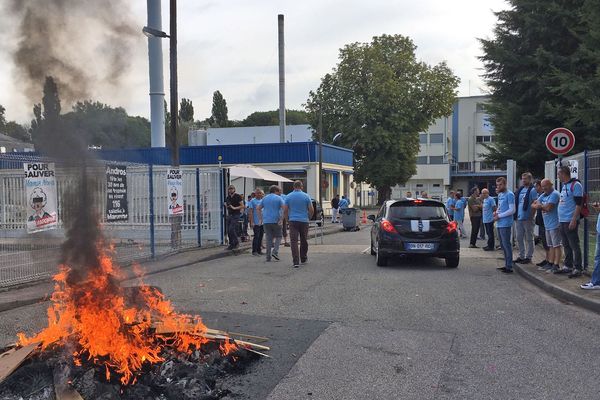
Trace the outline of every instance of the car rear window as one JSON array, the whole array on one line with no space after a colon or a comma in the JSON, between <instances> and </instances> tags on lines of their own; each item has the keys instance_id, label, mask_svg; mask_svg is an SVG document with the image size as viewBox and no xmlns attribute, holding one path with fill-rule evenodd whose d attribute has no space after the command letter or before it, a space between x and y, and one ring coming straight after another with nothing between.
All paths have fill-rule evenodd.
<instances>
[{"instance_id":1,"label":"car rear window","mask_svg":"<svg viewBox=\"0 0 600 400\"><path fill-rule=\"evenodd\" d=\"M398 202L390 205L388 212L388 219L395 220L421 220L444 219L446 215L445 208L443 205L437 203L425 202L404 201L402 202Z\"/></svg>"}]
</instances>

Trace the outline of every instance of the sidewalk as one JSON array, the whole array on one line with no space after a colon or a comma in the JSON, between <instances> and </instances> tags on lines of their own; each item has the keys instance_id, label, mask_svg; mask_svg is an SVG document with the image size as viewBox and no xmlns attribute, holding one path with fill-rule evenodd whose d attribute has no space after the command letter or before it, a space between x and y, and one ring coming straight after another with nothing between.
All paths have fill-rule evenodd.
<instances>
[{"instance_id":1,"label":"sidewalk","mask_svg":"<svg viewBox=\"0 0 600 400\"><path fill-rule=\"evenodd\" d=\"M230 256L235 256L243 254L250 250L251 245L251 241L241 242L238 250L232 251L226 251L224 246L184 250L178 253L148 261L139 263L144 271L145 276L168 271L207 261L218 259ZM43 302L48 300L53 290L54 284L49 281L43 281L25 286L18 286L14 288L8 288L0 292L0 312L24 306ZM323 228L323 234L327 235L341 232L342 228L341 224L333 224L326 222ZM125 276L124 281L136 278L132 265L122 267ZM314 230L312 227L309 233L309 242L314 245Z\"/></svg>"}]
</instances>

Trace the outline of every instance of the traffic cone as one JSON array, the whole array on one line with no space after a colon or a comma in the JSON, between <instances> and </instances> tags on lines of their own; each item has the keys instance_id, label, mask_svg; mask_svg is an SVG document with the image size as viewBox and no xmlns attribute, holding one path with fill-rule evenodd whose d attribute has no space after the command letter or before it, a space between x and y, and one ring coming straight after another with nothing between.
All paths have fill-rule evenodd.
<instances>
[{"instance_id":1,"label":"traffic cone","mask_svg":"<svg viewBox=\"0 0 600 400\"><path fill-rule=\"evenodd\" d=\"M362 224L367 224L367 219L366 210L363 210L363 213L361 221Z\"/></svg>"}]
</instances>

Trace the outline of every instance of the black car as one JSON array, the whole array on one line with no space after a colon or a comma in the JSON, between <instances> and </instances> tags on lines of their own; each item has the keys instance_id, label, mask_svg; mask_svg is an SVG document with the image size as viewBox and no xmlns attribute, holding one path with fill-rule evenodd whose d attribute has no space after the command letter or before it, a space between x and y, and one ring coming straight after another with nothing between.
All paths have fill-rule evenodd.
<instances>
[{"instance_id":1,"label":"black car","mask_svg":"<svg viewBox=\"0 0 600 400\"><path fill-rule=\"evenodd\" d=\"M460 241L458 235L456 222L450 221L444 203L436 200L426 199L404 199L400 200L392 200L385 202L377 215L368 216L374 222L371 233L371 254L376 256L376 262L378 266L386 266L388 259L394 256L416 255L445 258L446 266L450 268L456 268L459 264Z\"/></svg>"}]
</instances>

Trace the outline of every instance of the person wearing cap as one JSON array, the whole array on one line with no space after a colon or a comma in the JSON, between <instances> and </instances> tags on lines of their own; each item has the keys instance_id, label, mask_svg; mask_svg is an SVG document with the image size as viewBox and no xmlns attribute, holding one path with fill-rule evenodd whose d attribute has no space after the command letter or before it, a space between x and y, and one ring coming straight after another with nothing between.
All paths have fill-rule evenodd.
<instances>
[{"instance_id":1,"label":"person wearing cap","mask_svg":"<svg viewBox=\"0 0 600 400\"><path fill-rule=\"evenodd\" d=\"M239 245L239 239L237 233L237 229L241 216L241 214L245 208L243 199L238 193L237 195L235 186L231 185L228 188L228 193L224 205L227 212L227 232L229 243L228 250L236 249Z\"/></svg>"}]
</instances>

